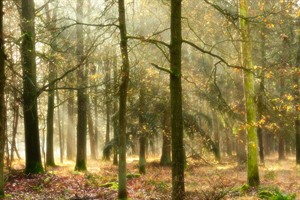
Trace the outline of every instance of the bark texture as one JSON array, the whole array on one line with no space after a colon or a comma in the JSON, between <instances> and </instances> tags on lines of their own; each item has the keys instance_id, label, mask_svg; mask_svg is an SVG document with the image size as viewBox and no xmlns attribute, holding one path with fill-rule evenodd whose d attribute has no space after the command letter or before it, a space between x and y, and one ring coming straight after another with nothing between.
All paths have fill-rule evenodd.
<instances>
[{"instance_id":1,"label":"bark texture","mask_svg":"<svg viewBox=\"0 0 300 200\"><path fill-rule=\"evenodd\" d=\"M35 26L34 28L35 15L34 0L22 0L21 13L21 29L22 35L21 56L23 72L23 109L24 115L25 137L25 150L26 160L25 173L40 173L44 171L42 165L40 148L39 135L38 117L37 94L36 69L36 65L35 36Z\"/></svg>"},{"instance_id":2,"label":"bark texture","mask_svg":"<svg viewBox=\"0 0 300 200\"><path fill-rule=\"evenodd\" d=\"M4 13L3 10L3 0L0 0L0 197L4 196L4 167L4 158L5 138L6 119L5 108L5 90L4 92L5 86L5 60L4 41L3 20Z\"/></svg>"},{"instance_id":3,"label":"bark texture","mask_svg":"<svg viewBox=\"0 0 300 200\"><path fill-rule=\"evenodd\" d=\"M181 51L182 43L181 22L181 18L182 0L171 0L171 33L170 56L171 67L170 82L171 104L171 121L172 133L171 131L172 139L172 199L177 200L184 199L185 190L184 181L184 167L185 161L184 156L183 133L183 125L182 102L182 95L181 72Z\"/></svg>"},{"instance_id":4,"label":"bark texture","mask_svg":"<svg viewBox=\"0 0 300 200\"><path fill-rule=\"evenodd\" d=\"M128 50L127 39L126 23L125 10L125 5L124 0L118 0L119 21L120 39L120 45L122 60L121 81L119 91L119 135L118 139L119 145L119 178L118 199L127 199L126 176L126 122L127 96L129 77L129 67L130 69L129 62Z\"/></svg>"},{"instance_id":5,"label":"bark texture","mask_svg":"<svg viewBox=\"0 0 300 200\"><path fill-rule=\"evenodd\" d=\"M254 68L252 62L252 52L250 32L248 18L247 20L248 14L248 9L247 0L239 0L240 8L240 14L242 18L240 18L241 27L242 43L242 55L243 67L247 69L244 72L244 90L246 102L246 111L247 133L247 149L248 147L247 164L248 169L247 172L247 178L249 186L258 186L260 182L259 178L258 163L258 149L257 126L256 128L257 120L257 109L255 101L255 95L256 97L255 91Z\"/></svg>"}]
</instances>

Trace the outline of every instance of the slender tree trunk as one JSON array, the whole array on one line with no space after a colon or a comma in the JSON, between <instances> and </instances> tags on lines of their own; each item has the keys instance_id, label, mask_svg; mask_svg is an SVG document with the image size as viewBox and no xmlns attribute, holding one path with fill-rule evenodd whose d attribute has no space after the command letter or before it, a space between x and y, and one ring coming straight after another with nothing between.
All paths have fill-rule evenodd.
<instances>
[{"instance_id":1,"label":"slender tree trunk","mask_svg":"<svg viewBox=\"0 0 300 200\"><path fill-rule=\"evenodd\" d=\"M75 137L74 120L74 100L73 91L70 91L69 93L70 95L67 104L68 113L67 134L67 159L69 160L73 160L75 156Z\"/></svg>"},{"instance_id":2,"label":"slender tree trunk","mask_svg":"<svg viewBox=\"0 0 300 200\"><path fill-rule=\"evenodd\" d=\"M6 125L5 98L5 84L6 79L5 74L5 61L6 59L4 47L4 40L3 19L4 14L3 7L3 0L0 0L0 197L4 196L4 167L4 157L5 139L5 135L6 129L5 131Z\"/></svg>"},{"instance_id":3,"label":"slender tree trunk","mask_svg":"<svg viewBox=\"0 0 300 200\"><path fill-rule=\"evenodd\" d=\"M300 165L300 102L300 85L299 81L300 67L300 35L299 33L298 40L298 46L296 62L294 76L294 85L296 86L294 89L295 93L294 91L295 97L294 96L295 111L296 114L295 119L295 126L296 144L296 164L299 165Z\"/></svg>"},{"instance_id":4,"label":"slender tree trunk","mask_svg":"<svg viewBox=\"0 0 300 200\"><path fill-rule=\"evenodd\" d=\"M124 0L118 0L119 21L120 39L120 43L122 62L121 81L119 91L119 148L119 183L118 198L123 199L127 199L126 176L126 112L127 96L129 77L129 58L128 53L126 24L125 9L125 5Z\"/></svg>"},{"instance_id":5,"label":"slender tree trunk","mask_svg":"<svg viewBox=\"0 0 300 200\"><path fill-rule=\"evenodd\" d=\"M16 139L18 127L19 121L19 106L17 102L17 93L14 89L13 93L14 97L13 115L13 122L12 135L11 152L10 157L11 155L10 162L11 165L14 160L14 152L16 152L18 159L22 159L21 158L17 150L16 143Z\"/></svg>"},{"instance_id":6,"label":"slender tree trunk","mask_svg":"<svg viewBox=\"0 0 300 200\"><path fill-rule=\"evenodd\" d=\"M213 124L214 140L215 145L218 152L216 154L216 158L219 163L221 160L220 144L219 128L219 124L217 116L215 112L213 110L212 112Z\"/></svg>"},{"instance_id":7,"label":"slender tree trunk","mask_svg":"<svg viewBox=\"0 0 300 200\"><path fill-rule=\"evenodd\" d=\"M171 124L170 119L171 121L169 112L166 108L166 110L164 110L163 119L163 140L162 153L160 161L160 165L164 166L168 166L171 165L172 162L171 157L171 132L170 128Z\"/></svg>"},{"instance_id":8,"label":"slender tree trunk","mask_svg":"<svg viewBox=\"0 0 300 200\"><path fill-rule=\"evenodd\" d=\"M263 69L260 74L260 82L258 90L258 98L257 107L258 121L261 121L263 118L263 111L264 103L263 99L264 93L264 74ZM261 28L261 33L260 31L261 39L261 44L260 48L261 52L261 59L260 57L261 66L264 68L266 68L267 61L266 60L266 28L264 23ZM261 123L259 124L257 128L258 139L259 143L259 152L260 162L263 163L264 163L264 136Z\"/></svg>"},{"instance_id":9,"label":"slender tree trunk","mask_svg":"<svg viewBox=\"0 0 300 200\"><path fill-rule=\"evenodd\" d=\"M285 126L284 119L280 120L279 125L280 126L278 134L278 159L280 160L284 160L285 158L285 142L284 137L285 129L284 125ZM280 94L281 98L284 98L284 94L285 82L283 75L283 73L280 78ZM282 118L285 113L285 112L282 107L281 111Z\"/></svg>"},{"instance_id":10,"label":"slender tree trunk","mask_svg":"<svg viewBox=\"0 0 300 200\"><path fill-rule=\"evenodd\" d=\"M85 87L87 83L86 79L86 75L85 66L83 62L84 40L82 26L77 25L76 31L77 41L76 53L77 55L77 63L82 66L78 70L77 76L78 78L78 82L77 99L78 109L77 114L78 112L77 120L78 118L77 127L77 150L75 170L78 171L87 171L86 162L86 147L87 125L87 100L88 100ZM77 21L81 21L83 17L83 0L77 0L76 13L76 17Z\"/></svg>"},{"instance_id":11,"label":"slender tree trunk","mask_svg":"<svg viewBox=\"0 0 300 200\"><path fill-rule=\"evenodd\" d=\"M26 160L25 173L40 173L44 171L42 166L40 146L39 137L38 114L37 101L37 94L36 71L36 67L35 36L35 29L34 25L35 17L34 0L22 0L21 24L22 30L22 39L21 52L23 72L23 109L24 115L25 137L25 148Z\"/></svg>"},{"instance_id":12,"label":"slender tree trunk","mask_svg":"<svg viewBox=\"0 0 300 200\"><path fill-rule=\"evenodd\" d=\"M110 89L110 75L111 71L110 68L110 64L108 56L108 54L105 59L105 67L106 71L105 80L105 88L106 112L106 131L105 144L108 144L110 141L110 122L111 106ZM111 151L106 151L106 154L103 154L103 159L106 160L110 160L110 157Z\"/></svg>"},{"instance_id":13,"label":"slender tree trunk","mask_svg":"<svg viewBox=\"0 0 300 200\"><path fill-rule=\"evenodd\" d=\"M257 124L257 110L255 100L255 95L256 97L255 91L254 68L252 62L252 52L250 31L249 27L249 23L247 19L248 15L248 9L247 0L239 0L240 9L240 13L241 17L240 19L242 40L242 55L243 67L247 69L243 71L244 75L244 88L246 103L246 110L247 132L247 140L248 154L247 159L248 171L247 178L249 186L258 186L260 181L259 181L258 158L258 144L256 124Z\"/></svg>"},{"instance_id":14,"label":"slender tree trunk","mask_svg":"<svg viewBox=\"0 0 300 200\"><path fill-rule=\"evenodd\" d=\"M181 49L182 45L181 22L181 10L182 0L171 0L171 35L170 56L171 68L170 81L171 103L171 111L172 143L172 200L179 200L184 199L185 190L184 181L184 168L185 162L183 138L183 127L182 104L182 96L181 73Z\"/></svg>"},{"instance_id":15,"label":"slender tree trunk","mask_svg":"<svg viewBox=\"0 0 300 200\"><path fill-rule=\"evenodd\" d=\"M88 129L90 140L90 147L91 155L91 159L96 159L96 137L94 131L95 131L92 117L91 106L88 106ZM96 127L96 124L95 125Z\"/></svg>"},{"instance_id":16,"label":"slender tree trunk","mask_svg":"<svg viewBox=\"0 0 300 200\"><path fill-rule=\"evenodd\" d=\"M58 106L57 109L57 121L59 137L60 153L60 162L63 163L64 157L64 136L62 130L63 125L64 127L64 119L63 121L60 113L60 106ZM59 105L60 104L59 93L60 92L56 91L56 95L57 105Z\"/></svg>"},{"instance_id":17,"label":"slender tree trunk","mask_svg":"<svg viewBox=\"0 0 300 200\"><path fill-rule=\"evenodd\" d=\"M47 121L47 135L46 144L47 142L46 151L46 165L49 166L55 166L54 153L54 106L55 94L54 87L55 89L55 84L51 84L49 87L48 96L48 100ZM49 83L53 81L56 77L56 71L55 60L53 57L54 52L52 50L51 53L52 58L49 62L49 72L48 81ZM45 7L46 11L47 21L49 24L50 22L49 31L51 31L55 28L55 24L52 23L51 20L56 21L56 11L54 11L53 16L50 16L49 6L47 3ZM52 39L56 36L51 33Z\"/></svg>"},{"instance_id":18,"label":"slender tree trunk","mask_svg":"<svg viewBox=\"0 0 300 200\"><path fill-rule=\"evenodd\" d=\"M231 140L229 134L229 132L226 127L225 130L226 128L225 132L226 136L225 134L226 139L225 137L226 145L226 150L227 156L231 157L232 155L232 145Z\"/></svg>"},{"instance_id":19,"label":"slender tree trunk","mask_svg":"<svg viewBox=\"0 0 300 200\"><path fill-rule=\"evenodd\" d=\"M246 142L247 144L246 132L243 130L239 130L239 128L237 124L234 124L233 129L233 134L236 135L237 135L237 156L238 164L241 165L245 165L243 164L247 163Z\"/></svg>"},{"instance_id":20,"label":"slender tree trunk","mask_svg":"<svg viewBox=\"0 0 300 200\"><path fill-rule=\"evenodd\" d=\"M146 173L146 160L145 147L146 138L145 131L146 131L144 127L145 123L144 117L145 113L145 89L143 85L143 83L142 82L140 86L139 97L139 123L140 129L139 142L140 146L139 150L139 173L144 174Z\"/></svg>"},{"instance_id":21,"label":"slender tree trunk","mask_svg":"<svg viewBox=\"0 0 300 200\"><path fill-rule=\"evenodd\" d=\"M114 112L113 122L114 138L117 142L118 141L118 137L119 129L117 117L118 115L118 101L115 99L113 99L113 114ZM113 60L113 73L114 79L113 77L114 85L114 94L115 96L118 92L117 81L118 81L117 64L117 60L116 55ZM113 150L113 165L118 165L118 146L116 145L114 145Z\"/></svg>"},{"instance_id":22,"label":"slender tree trunk","mask_svg":"<svg viewBox=\"0 0 300 200\"><path fill-rule=\"evenodd\" d=\"M49 86L48 97L48 102L47 121L47 137L46 141L47 145L46 150L46 165L49 166L55 166L54 155L54 149L53 145L54 135L54 105L55 93L54 89L55 85L53 84ZM54 64L50 61L49 68L49 83L55 79L56 77Z\"/></svg>"}]
</instances>

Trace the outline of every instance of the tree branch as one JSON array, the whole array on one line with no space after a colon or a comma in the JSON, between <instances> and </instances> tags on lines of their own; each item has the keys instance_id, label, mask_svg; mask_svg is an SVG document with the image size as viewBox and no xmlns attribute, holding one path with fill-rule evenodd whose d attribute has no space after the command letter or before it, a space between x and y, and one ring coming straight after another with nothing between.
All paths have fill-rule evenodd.
<instances>
[{"instance_id":1,"label":"tree branch","mask_svg":"<svg viewBox=\"0 0 300 200\"><path fill-rule=\"evenodd\" d=\"M132 39L139 40L143 42L148 42L154 44L160 44L165 46L166 47L170 48L170 45L162 41L148 38L142 37L144 36L138 36L140 37L136 36L127 36L128 39Z\"/></svg>"},{"instance_id":2,"label":"tree branch","mask_svg":"<svg viewBox=\"0 0 300 200\"><path fill-rule=\"evenodd\" d=\"M173 74L173 72L165 68L159 66L153 63L150 63L151 65L158 69L168 73L171 74Z\"/></svg>"},{"instance_id":3,"label":"tree branch","mask_svg":"<svg viewBox=\"0 0 300 200\"><path fill-rule=\"evenodd\" d=\"M205 50L202 48L191 42L186 40L182 40L182 42L191 46L201 52L209 55L215 58L216 58L227 66L233 68L245 70L249 70L248 71L250 70L243 67L229 64L227 61L218 55L215 54L210 51Z\"/></svg>"}]
</instances>

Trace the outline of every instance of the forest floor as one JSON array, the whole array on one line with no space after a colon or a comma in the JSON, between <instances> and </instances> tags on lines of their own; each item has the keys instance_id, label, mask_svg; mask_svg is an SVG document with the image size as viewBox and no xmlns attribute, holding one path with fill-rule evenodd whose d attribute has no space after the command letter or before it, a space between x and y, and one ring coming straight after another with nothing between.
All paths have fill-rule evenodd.
<instances>
[{"instance_id":1,"label":"forest floor","mask_svg":"<svg viewBox=\"0 0 300 200\"><path fill-rule=\"evenodd\" d=\"M275 156L267 159L265 165L260 167L260 173L261 185L258 190L248 187L246 183L246 168L237 166L233 159L227 159L221 163L212 163L202 160L193 160L189 159L185 175L186 199L191 200L205 199L209 200L220 199L259 199L263 196L283 196L288 197L282 199L300 199L300 167L296 167L294 158L290 157L283 161L278 162ZM117 181L117 167L112 165L111 162L95 161L89 161L88 165L94 167L89 167L87 173L74 172L74 162L66 162L54 168L47 168L46 174L32 175L26 175L21 172L24 167L24 162L18 161L13 164L13 169L7 177L6 188L6 199L30 199L34 200L45 199L100 199L111 200L116 199L118 186ZM137 168L138 158L131 158L128 164L128 192L130 199L147 199L152 200L159 199L166 200L170 199L171 189L171 171L170 167L160 167L157 160L148 159L147 171L146 175L139 176ZM288 198L295 194L297 198Z\"/></svg>"}]
</instances>

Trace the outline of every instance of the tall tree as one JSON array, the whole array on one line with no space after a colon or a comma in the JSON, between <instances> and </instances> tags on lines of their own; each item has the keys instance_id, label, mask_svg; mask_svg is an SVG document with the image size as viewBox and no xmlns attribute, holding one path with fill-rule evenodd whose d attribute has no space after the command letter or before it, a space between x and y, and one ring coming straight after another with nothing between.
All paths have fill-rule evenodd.
<instances>
[{"instance_id":1,"label":"tall tree","mask_svg":"<svg viewBox=\"0 0 300 200\"><path fill-rule=\"evenodd\" d=\"M162 154L160 160L160 165L164 166L168 166L171 165L172 161L171 160L171 138L170 121L170 112L168 108L167 108L163 110L163 117L162 121L163 133L163 139L162 150Z\"/></svg>"},{"instance_id":2,"label":"tall tree","mask_svg":"<svg viewBox=\"0 0 300 200\"><path fill-rule=\"evenodd\" d=\"M145 131L146 131L144 127L145 127L145 88L142 82L140 86L139 97L139 123L140 129L139 142L140 146L139 151L140 149L139 156L139 171L141 174L145 174L146 172L146 138Z\"/></svg>"},{"instance_id":3,"label":"tall tree","mask_svg":"<svg viewBox=\"0 0 300 200\"><path fill-rule=\"evenodd\" d=\"M79 171L83 171L87 170L86 165L86 146L87 124L87 97L86 90L87 78L85 69L85 65L83 64L84 58L84 39L82 27L83 26L77 25L76 29L77 45L76 49L77 63L80 67L77 72L78 81L77 98L78 112L77 120L78 118L77 127L77 148L76 163L75 170ZM83 0L77 0L76 11L76 20L80 22L83 17Z\"/></svg>"},{"instance_id":4,"label":"tall tree","mask_svg":"<svg viewBox=\"0 0 300 200\"><path fill-rule=\"evenodd\" d=\"M46 160L46 165L51 166L55 166L54 155L53 139L54 135L54 102L55 92L54 90L55 84L51 84L50 86L49 84L48 99L47 122L47 133ZM53 10L53 16L50 15L49 4L46 4L46 10L47 22L51 25L48 27L52 37L53 38L55 37L53 33L52 33L55 27L56 17L56 9ZM49 65L49 69L48 82L51 83L56 77L56 70L54 58L54 53L51 49ZM53 22L50 21L53 20Z\"/></svg>"},{"instance_id":5,"label":"tall tree","mask_svg":"<svg viewBox=\"0 0 300 200\"><path fill-rule=\"evenodd\" d=\"M35 39L35 15L34 0L22 0L21 13L21 26L22 38L21 53L23 73L23 109L24 115L25 137L25 148L26 160L25 173L40 173L44 171L42 165L40 148L39 135L38 117L37 96L38 88L37 90L36 73L36 62Z\"/></svg>"},{"instance_id":6,"label":"tall tree","mask_svg":"<svg viewBox=\"0 0 300 200\"><path fill-rule=\"evenodd\" d=\"M250 31L249 23L248 19L248 9L247 0L239 0L240 12L240 21L242 41L242 62L244 69L243 74L244 72L244 90L246 102L246 112L247 134L247 144L248 150L247 161L248 169L247 178L249 186L259 186L258 156L258 149L257 126L256 128L257 120L257 110L255 100L256 95L255 92L254 67L252 63L252 51Z\"/></svg>"},{"instance_id":7,"label":"tall tree","mask_svg":"<svg viewBox=\"0 0 300 200\"><path fill-rule=\"evenodd\" d=\"M295 119L294 125L295 123L296 144L296 161L297 165L300 165L300 112L300 104L299 106L300 98L300 85L299 81L300 65L300 35L298 32L298 46L295 69L294 75L295 95L294 101L295 103L295 110L296 114Z\"/></svg>"},{"instance_id":8,"label":"tall tree","mask_svg":"<svg viewBox=\"0 0 300 200\"><path fill-rule=\"evenodd\" d=\"M265 83L264 78L264 70L261 70L260 74L259 75L260 81L258 90L257 107L257 113L258 121L264 120L263 119L263 113L264 103L263 99L264 95L264 87ZM266 58L266 27L264 23L260 26L259 25L260 31L261 43L259 49L260 47L260 65L264 68L266 68L267 61ZM264 163L264 151L263 138L264 140L263 134L263 130L261 125L259 124L257 128L258 139L259 145L259 152L260 162L263 163Z\"/></svg>"},{"instance_id":9,"label":"tall tree","mask_svg":"<svg viewBox=\"0 0 300 200\"><path fill-rule=\"evenodd\" d=\"M130 67L129 62L128 48L127 39L126 20L125 11L125 5L124 0L118 0L119 21L120 41L120 45L122 61L121 80L119 91L119 135L118 139L119 145L119 183L118 198L123 199L127 199L126 176L126 118L127 100L127 96L129 77L129 71Z\"/></svg>"},{"instance_id":10,"label":"tall tree","mask_svg":"<svg viewBox=\"0 0 300 200\"><path fill-rule=\"evenodd\" d=\"M170 56L171 70L170 77L171 109L171 123L172 131L171 129L172 145L172 199L177 200L184 199L185 188L184 187L184 165L185 161L184 157L183 132L183 126L182 103L182 95L181 72L181 59L182 37L181 18L182 0L171 0L171 33Z\"/></svg>"},{"instance_id":11,"label":"tall tree","mask_svg":"<svg viewBox=\"0 0 300 200\"><path fill-rule=\"evenodd\" d=\"M4 196L4 157L5 137L6 118L5 109L5 90L4 92L5 86L5 59L4 40L3 19L4 15L3 8L3 0L0 0L0 196Z\"/></svg>"},{"instance_id":12,"label":"tall tree","mask_svg":"<svg viewBox=\"0 0 300 200\"><path fill-rule=\"evenodd\" d=\"M111 85L110 78L111 80L111 63L109 60L108 54L107 54L104 61L105 75L105 95L106 113L106 129L105 144L107 145L110 141L110 126L111 116L110 118L111 112L111 99L110 95ZM103 153L103 159L106 160L110 160L110 157L111 151L103 151L106 153Z\"/></svg>"}]
</instances>

